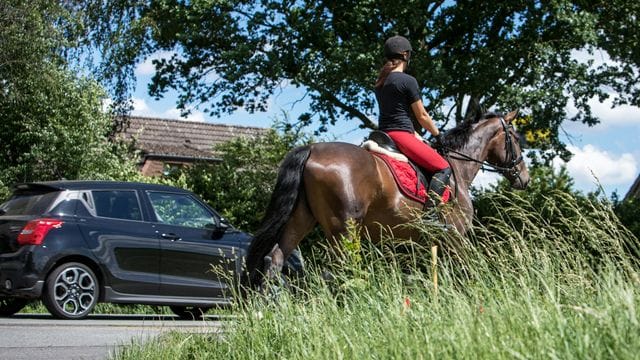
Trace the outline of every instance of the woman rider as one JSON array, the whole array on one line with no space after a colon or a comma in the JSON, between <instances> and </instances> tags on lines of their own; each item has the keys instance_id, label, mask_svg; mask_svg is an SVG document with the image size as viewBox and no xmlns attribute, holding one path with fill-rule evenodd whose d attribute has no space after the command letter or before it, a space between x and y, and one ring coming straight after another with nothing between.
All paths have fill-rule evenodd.
<instances>
[{"instance_id":1,"label":"woman rider","mask_svg":"<svg viewBox=\"0 0 640 360\"><path fill-rule=\"evenodd\" d=\"M429 187L429 198L433 199L434 192L441 199L448 185L451 172L448 162L426 143L416 136L412 120L412 116L416 118L419 124L437 138L440 134L431 117L424 108L417 82L414 77L405 73L410 59L412 48L408 40L401 36L393 36L386 41L384 45L385 64L380 71L375 87L376 98L379 106L379 129L385 132L392 138L399 150L417 165L434 174ZM429 205L435 206L436 200L431 200Z\"/></svg>"}]
</instances>

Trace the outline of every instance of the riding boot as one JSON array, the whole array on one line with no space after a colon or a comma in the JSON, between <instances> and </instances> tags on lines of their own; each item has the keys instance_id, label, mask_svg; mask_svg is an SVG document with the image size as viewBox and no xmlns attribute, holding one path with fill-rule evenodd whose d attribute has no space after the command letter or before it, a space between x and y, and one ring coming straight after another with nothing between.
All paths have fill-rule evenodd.
<instances>
[{"instance_id":1,"label":"riding boot","mask_svg":"<svg viewBox=\"0 0 640 360\"><path fill-rule=\"evenodd\" d=\"M447 227L443 220L439 217L437 206L442 203L442 197L444 193L449 185L449 181L451 174L451 168L446 168L434 174L430 182L428 192L428 198L425 203L423 220L431 224L441 224L446 231Z\"/></svg>"},{"instance_id":2,"label":"riding boot","mask_svg":"<svg viewBox=\"0 0 640 360\"><path fill-rule=\"evenodd\" d=\"M446 168L434 174L430 182L428 191L430 195L434 192L437 196L439 201L440 201L445 191L449 185L449 182L451 174L451 168Z\"/></svg>"}]
</instances>

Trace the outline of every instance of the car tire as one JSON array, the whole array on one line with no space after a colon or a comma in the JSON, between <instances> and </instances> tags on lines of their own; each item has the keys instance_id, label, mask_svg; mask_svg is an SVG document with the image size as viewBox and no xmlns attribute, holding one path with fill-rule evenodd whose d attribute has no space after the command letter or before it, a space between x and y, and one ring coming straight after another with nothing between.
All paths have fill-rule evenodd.
<instances>
[{"instance_id":1,"label":"car tire","mask_svg":"<svg viewBox=\"0 0 640 360\"><path fill-rule=\"evenodd\" d=\"M11 316L23 309L30 301L27 299L16 298L6 297L0 297L0 317L6 317Z\"/></svg>"},{"instance_id":2,"label":"car tire","mask_svg":"<svg viewBox=\"0 0 640 360\"><path fill-rule=\"evenodd\" d=\"M65 319L82 319L89 315L97 303L99 298L100 290L98 279L92 270L87 266L81 263L71 262L62 265L56 268L47 278L42 300L45 306L54 317Z\"/></svg>"},{"instance_id":3,"label":"car tire","mask_svg":"<svg viewBox=\"0 0 640 360\"><path fill-rule=\"evenodd\" d=\"M184 306L170 306L171 311L181 319L186 320L198 320L202 319L204 315L207 311L211 309L210 307L185 306Z\"/></svg>"}]
</instances>

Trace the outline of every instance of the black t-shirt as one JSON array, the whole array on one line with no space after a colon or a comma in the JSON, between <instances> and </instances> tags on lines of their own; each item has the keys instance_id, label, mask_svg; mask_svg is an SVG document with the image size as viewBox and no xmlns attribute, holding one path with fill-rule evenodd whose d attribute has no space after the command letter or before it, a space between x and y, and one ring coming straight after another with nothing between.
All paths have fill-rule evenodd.
<instances>
[{"instance_id":1,"label":"black t-shirt","mask_svg":"<svg viewBox=\"0 0 640 360\"><path fill-rule=\"evenodd\" d=\"M415 130L411 119L412 115L411 104L420 99L421 95L415 78L402 72L391 72L388 76L383 85L375 90L377 100L379 107L379 118L378 123L380 130L386 131L391 130L399 130L411 132Z\"/></svg>"}]
</instances>

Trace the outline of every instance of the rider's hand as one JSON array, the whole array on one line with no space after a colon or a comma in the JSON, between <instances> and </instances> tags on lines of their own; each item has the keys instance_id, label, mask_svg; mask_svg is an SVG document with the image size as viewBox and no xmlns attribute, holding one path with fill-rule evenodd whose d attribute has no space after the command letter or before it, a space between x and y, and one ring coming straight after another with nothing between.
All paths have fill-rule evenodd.
<instances>
[{"instance_id":1,"label":"rider's hand","mask_svg":"<svg viewBox=\"0 0 640 360\"><path fill-rule=\"evenodd\" d=\"M442 133L438 133L437 135L431 137L430 142L431 140L431 146L434 148L439 148L443 147L443 137Z\"/></svg>"}]
</instances>

